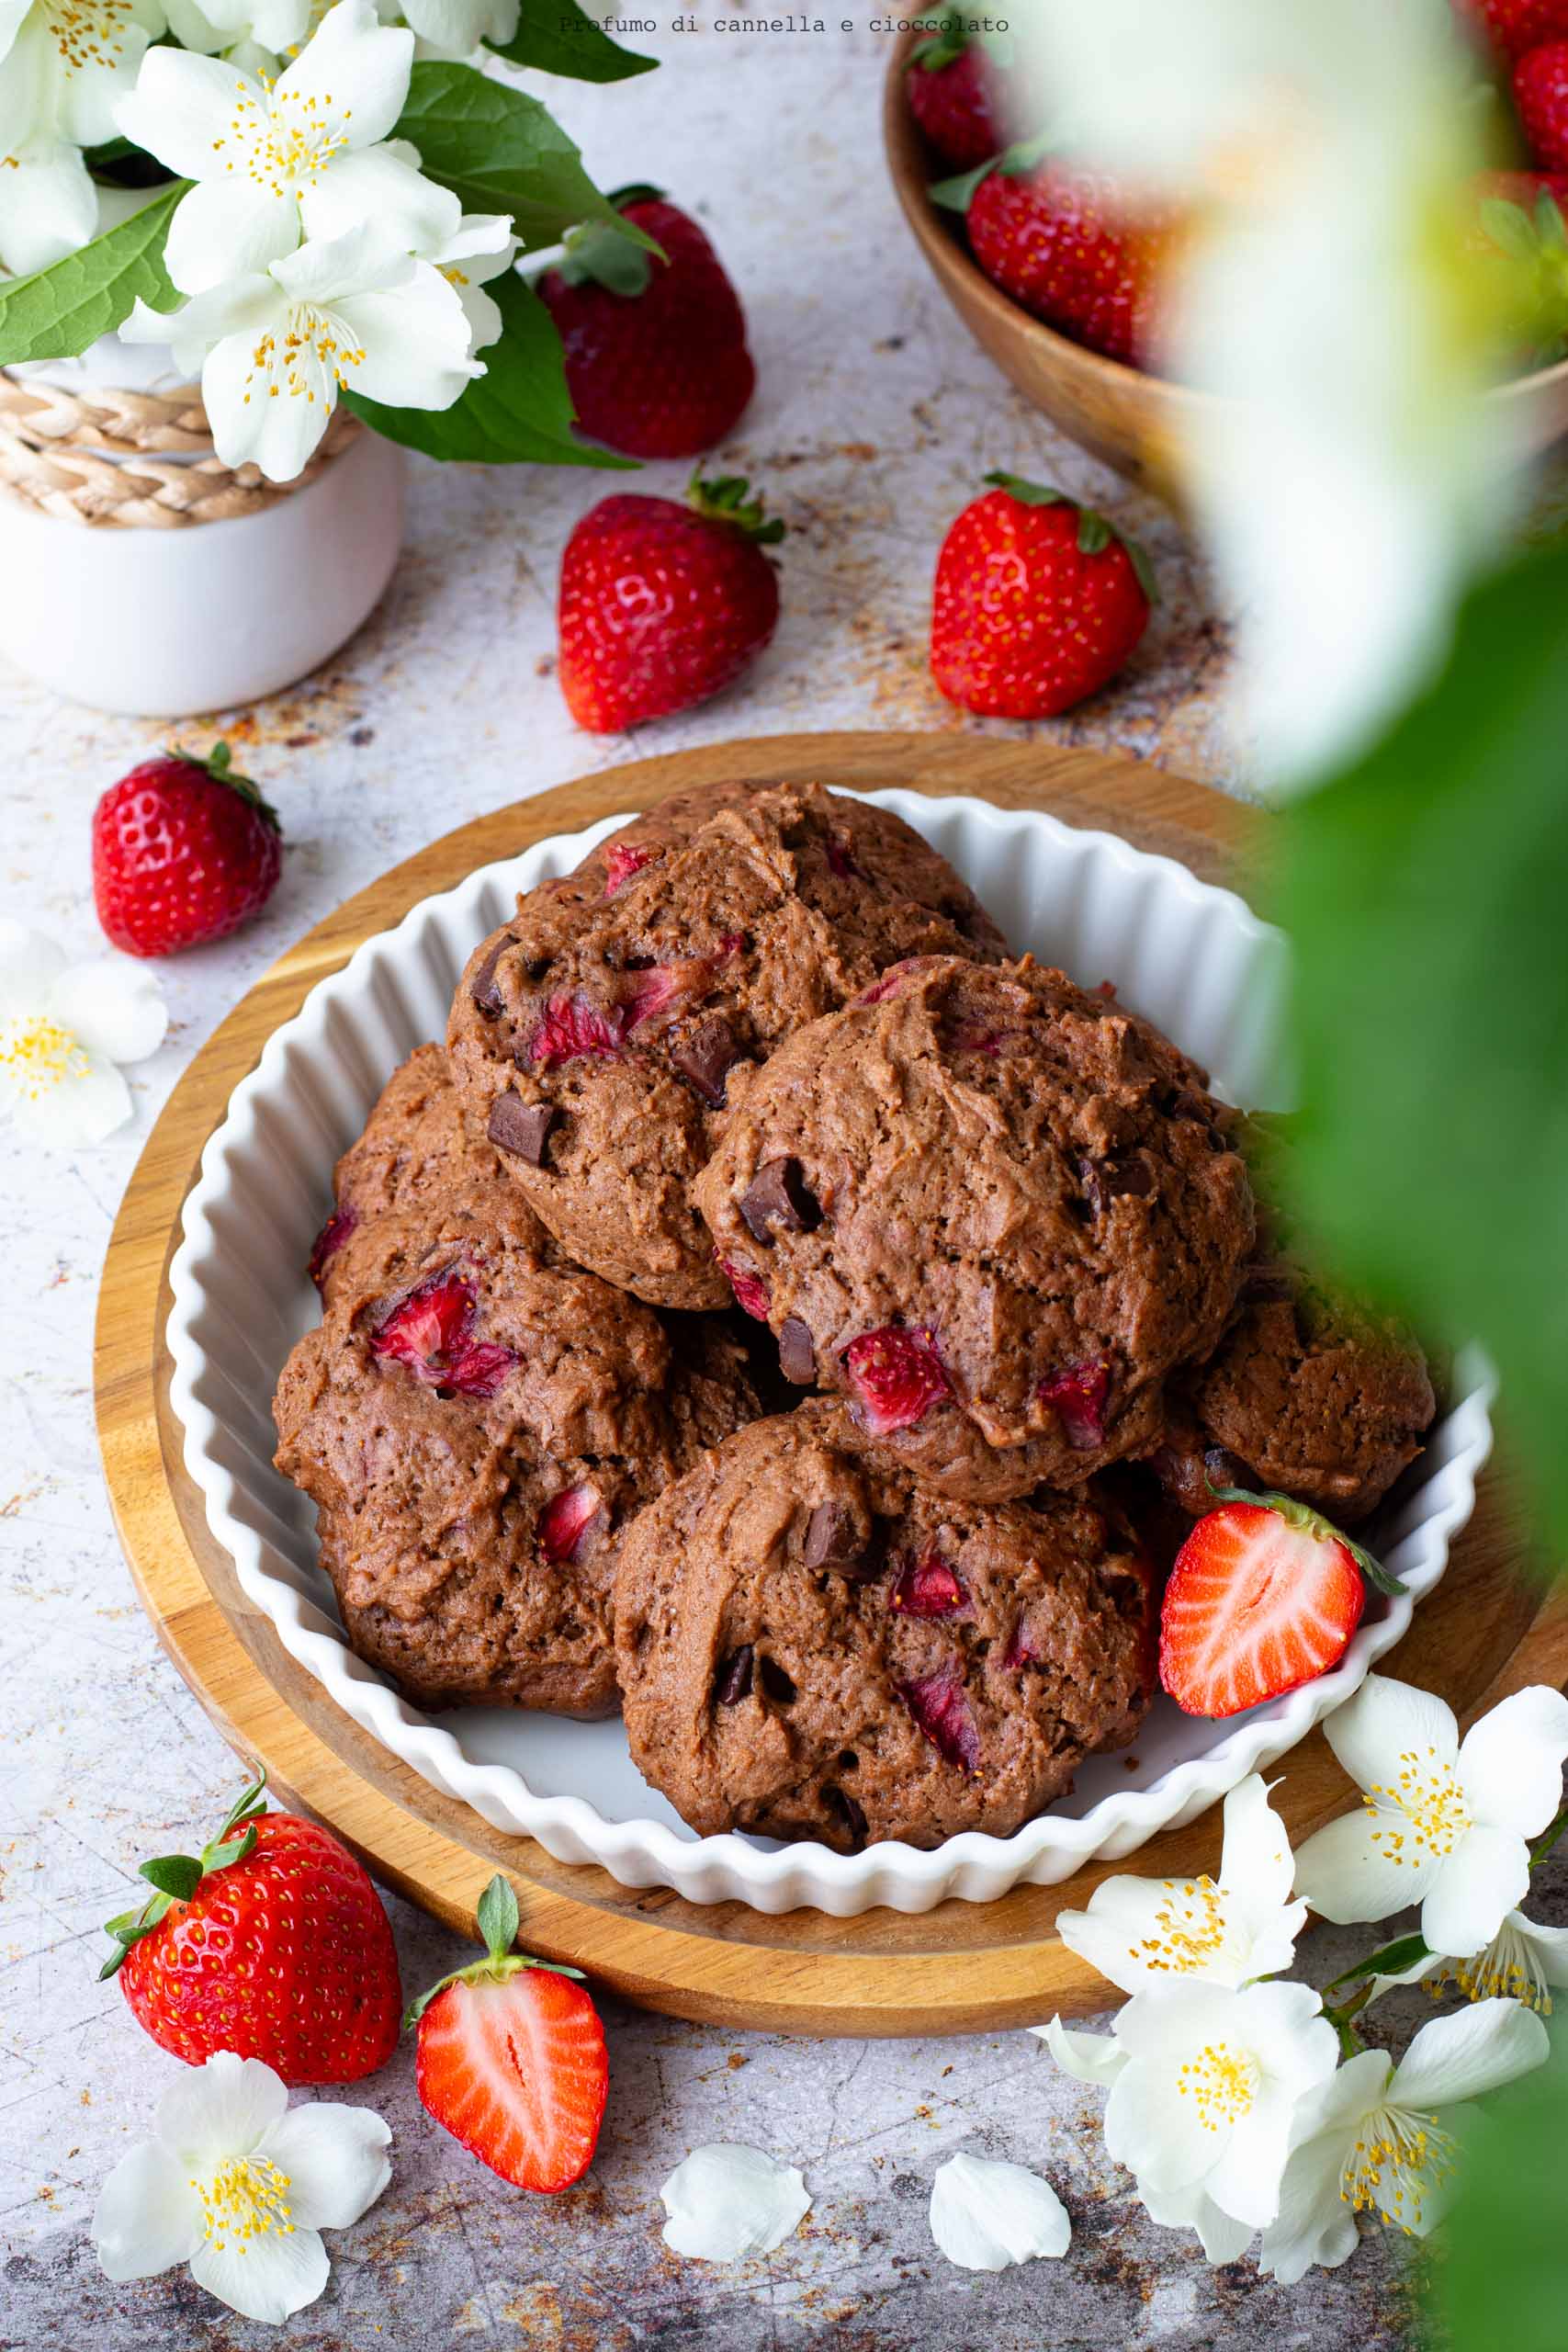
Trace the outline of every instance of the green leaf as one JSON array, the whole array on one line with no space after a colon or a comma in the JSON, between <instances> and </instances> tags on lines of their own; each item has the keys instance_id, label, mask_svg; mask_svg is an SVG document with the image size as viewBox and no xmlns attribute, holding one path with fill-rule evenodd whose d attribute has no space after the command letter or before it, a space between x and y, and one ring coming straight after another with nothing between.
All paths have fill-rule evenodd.
<instances>
[{"instance_id":1,"label":"green leaf","mask_svg":"<svg viewBox=\"0 0 1568 2352\"><path fill-rule=\"evenodd\" d=\"M140 1865L140 1874L160 1892L176 1900L188 1901L199 1886L203 1873L203 1864L192 1856L172 1855L149 1860Z\"/></svg>"},{"instance_id":2,"label":"green leaf","mask_svg":"<svg viewBox=\"0 0 1568 2352\"><path fill-rule=\"evenodd\" d=\"M658 69L659 61L623 48L573 0L525 0L517 29L509 43L488 43L493 53L515 64L596 84L618 82Z\"/></svg>"},{"instance_id":3,"label":"green leaf","mask_svg":"<svg viewBox=\"0 0 1568 2352\"><path fill-rule=\"evenodd\" d=\"M1466 600L1444 672L1367 754L1296 804L1278 821L1274 906L1294 942L1292 1044L1303 1100L1293 1171L1300 1207L1338 1276L1449 1340L1480 1339L1501 1371L1509 1435L1533 1483L1542 1532L1568 1540L1568 1487L1560 1469L1568 1412L1568 824L1564 816L1563 742L1568 741L1568 547L1522 555Z\"/></svg>"},{"instance_id":4,"label":"green leaf","mask_svg":"<svg viewBox=\"0 0 1568 2352\"><path fill-rule=\"evenodd\" d=\"M492 1876L479 1898L476 1916L480 1936L491 1956L498 1959L509 1954L519 1931L519 1912L515 1893L509 1881L500 1872Z\"/></svg>"},{"instance_id":5,"label":"green leaf","mask_svg":"<svg viewBox=\"0 0 1568 2352\"><path fill-rule=\"evenodd\" d=\"M1378 1975L1393 1975L1402 1973L1418 1962L1432 1956L1423 1938L1417 1933L1410 1933L1379 1948L1330 1980L1323 1990L1331 1991L1345 1984Z\"/></svg>"},{"instance_id":6,"label":"green leaf","mask_svg":"<svg viewBox=\"0 0 1568 2352\"><path fill-rule=\"evenodd\" d=\"M1560 2041L1551 2061L1468 2114L1461 2133L1456 2198L1445 2230L1446 2257L1434 2266L1427 2317L1438 2324L1428 2340L1450 2352L1562 2352L1568 2257L1565 2251L1562 2130L1568 2109L1568 2045Z\"/></svg>"},{"instance_id":7,"label":"green leaf","mask_svg":"<svg viewBox=\"0 0 1568 2352\"><path fill-rule=\"evenodd\" d=\"M139 298L157 311L176 308L180 299L164 269L163 255L170 220L189 183L173 183L130 218L47 268L6 285L0 292L0 365L77 356L129 316Z\"/></svg>"},{"instance_id":8,"label":"green leaf","mask_svg":"<svg viewBox=\"0 0 1568 2352\"><path fill-rule=\"evenodd\" d=\"M593 220L617 224L626 237L656 252L654 242L619 217L583 169L579 151L539 100L462 64L421 62L412 68L409 97L395 132L418 146L425 173L457 194L467 211L510 213L525 251L554 246L578 222Z\"/></svg>"},{"instance_id":9,"label":"green leaf","mask_svg":"<svg viewBox=\"0 0 1568 2352\"><path fill-rule=\"evenodd\" d=\"M575 413L567 386L560 341L547 310L534 290L513 274L490 285L505 322L502 339L479 354L487 368L448 410L432 412L386 407L352 392L344 395L348 405L372 428L390 439L443 460L491 463L533 462L636 470L635 463L577 439L570 431Z\"/></svg>"},{"instance_id":10,"label":"green leaf","mask_svg":"<svg viewBox=\"0 0 1568 2352\"><path fill-rule=\"evenodd\" d=\"M245 1826L242 1836L208 1847L202 1857L204 1871L209 1873L248 1860L257 1845L257 1828L253 1820Z\"/></svg>"},{"instance_id":11,"label":"green leaf","mask_svg":"<svg viewBox=\"0 0 1568 2352\"><path fill-rule=\"evenodd\" d=\"M1537 251L1537 236L1529 215L1517 203L1498 198L1489 198L1483 200L1479 209L1480 226L1491 242L1515 259L1533 263Z\"/></svg>"}]
</instances>

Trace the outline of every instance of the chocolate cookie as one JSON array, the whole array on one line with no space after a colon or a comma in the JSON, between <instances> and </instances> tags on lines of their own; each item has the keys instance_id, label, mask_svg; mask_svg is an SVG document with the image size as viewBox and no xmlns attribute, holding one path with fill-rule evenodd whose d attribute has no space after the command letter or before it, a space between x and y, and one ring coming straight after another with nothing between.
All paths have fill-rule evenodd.
<instances>
[{"instance_id":1,"label":"chocolate cookie","mask_svg":"<svg viewBox=\"0 0 1568 2352\"><path fill-rule=\"evenodd\" d=\"M1207 1093L1205 1075L1146 1023L1031 961L999 968L930 957L888 973L850 1006L795 1033L748 1082L694 1192L721 1257L776 1334L785 1374L849 1395L864 1433L952 1496L993 1499L1082 1481L1111 1460L1149 1450L1162 1427L1161 1386L1175 1367L1210 1353L1228 1319L1253 1243L1253 1204L1245 1168L1230 1143L1233 1116Z\"/></svg>"},{"instance_id":2,"label":"chocolate cookie","mask_svg":"<svg viewBox=\"0 0 1568 2352\"><path fill-rule=\"evenodd\" d=\"M1408 1331L1311 1281L1298 1268L1281 1261L1255 1270L1239 1310L1213 1356L1174 1395L1167 1432L1152 1464L1173 1498L1196 1516L1214 1507L1210 1487L1237 1486L1288 1493L1346 1526L1370 1515L1418 1451L1438 1408L1425 1356Z\"/></svg>"},{"instance_id":3,"label":"chocolate cookie","mask_svg":"<svg viewBox=\"0 0 1568 2352\"><path fill-rule=\"evenodd\" d=\"M711 1318L692 1318L671 1335L650 1310L581 1271L545 1266L502 1225L438 1202L425 1212L386 1215L365 1226L337 1253L323 1321L290 1354L275 1399L278 1467L317 1502L319 1544L353 1647L422 1705L509 1704L583 1716L615 1711L612 1587L618 1545L636 1513L708 1447L757 1412L739 1345Z\"/></svg>"},{"instance_id":4,"label":"chocolate cookie","mask_svg":"<svg viewBox=\"0 0 1568 2352\"><path fill-rule=\"evenodd\" d=\"M1128 1743L1150 1704L1155 1676L1152 1580L1131 1542L1086 1495L1049 1497L1043 1507L958 1505L917 1484L905 1464L863 1453L842 1407L818 1400L728 1438L641 1514L623 1543L616 1579L617 1652L628 1738L637 1766L700 1833L737 1828L784 1838L812 1838L845 1852L889 1838L929 1848L964 1829L1008 1835L1067 1790L1083 1756Z\"/></svg>"},{"instance_id":5,"label":"chocolate cookie","mask_svg":"<svg viewBox=\"0 0 1568 2352\"><path fill-rule=\"evenodd\" d=\"M393 1212L432 1208L488 1217L525 1250L554 1258L554 1243L507 1175L492 1145L467 1134L443 1046L432 1044L419 1046L387 1081L360 1137L338 1161L333 1173L334 1210L318 1235L310 1261L310 1273L325 1295L332 1285L344 1245L367 1224Z\"/></svg>"},{"instance_id":6,"label":"chocolate cookie","mask_svg":"<svg viewBox=\"0 0 1568 2352\"><path fill-rule=\"evenodd\" d=\"M659 1306L700 1309L727 1303L730 1289L688 1194L734 1091L793 1030L847 1001L889 963L930 950L993 959L1003 952L999 934L955 872L895 815L809 786L715 789L671 819L657 810L592 854L577 874L527 895L513 921L475 952L456 996L447 1042L470 1126L491 1136L532 1206L572 1257Z\"/></svg>"}]
</instances>

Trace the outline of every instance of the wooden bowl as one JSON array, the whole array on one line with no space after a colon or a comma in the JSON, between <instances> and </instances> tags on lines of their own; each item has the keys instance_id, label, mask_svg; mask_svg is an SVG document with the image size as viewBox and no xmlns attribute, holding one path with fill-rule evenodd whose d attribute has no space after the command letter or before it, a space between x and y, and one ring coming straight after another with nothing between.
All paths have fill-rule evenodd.
<instances>
[{"instance_id":1,"label":"wooden bowl","mask_svg":"<svg viewBox=\"0 0 1568 2352\"><path fill-rule=\"evenodd\" d=\"M1032 317L991 282L975 263L959 232L958 217L932 205L926 188L940 171L909 111L904 87L909 51L919 35L911 32L901 39L889 66L883 102L885 146L893 185L908 224L938 283L976 339L1029 402L1092 454L1182 509L1186 446L1198 418L1222 404L1215 396L1104 357ZM1534 458L1568 434L1568 359L1499 387L1487 397L1502 409L1521 454Z\"/></svg>"}]
</instances>

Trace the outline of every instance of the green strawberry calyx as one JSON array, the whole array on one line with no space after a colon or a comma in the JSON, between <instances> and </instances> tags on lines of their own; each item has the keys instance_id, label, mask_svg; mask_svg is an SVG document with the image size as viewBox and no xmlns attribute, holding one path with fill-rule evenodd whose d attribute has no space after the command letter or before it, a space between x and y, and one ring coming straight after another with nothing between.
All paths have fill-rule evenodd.
<instances>
[{"instance_id":1,"label":"green strawberry calyx","mask_svg":"<svg viewBox=\"0 0 1568 2352\"><path fill-rule=\"evenodd\" d=\"M1537 368L1554 364L1568 353L1568 230L1562 210L1550 189L1541 188L1531 209L1499 196L1483 198L1479 208L1480 229L1508 266L1507 308L1526 345L1528 364Z\"/></svg>"},{"instance_id":2,"label":"green strawberry calyx","mask_svg":"<svg viewBox=\"0 0 1568 2352\"><path fill-rule=\"evenodd\" d=\"M1113 543L1119 544L1128 557L1143 594L1151 606L1159 602L1159 590L1153 565L1142 543L1111 518L1079 503L1051 485L1037 483L999 469L985 475L986 483L1003 490L1023 504L1033 506L1065 505L1075 508L1078 516L1077 544L1079 551L1089 557L1101 553Z\"/></svg>"},{"instance_id":3,"label":"green strawberry calyx","mask_svg":"<svg viewBox=\"0 0 1568 2352\"><path fill-rule=\"evenodd\" d=\"M171 761L199 769L218 783L229 788L254 810L276 834L282 835L281 819L254 781L232 768L232 756L228 743L220 739L206 755L175 745L164 746L163 756Z\"/></svg>"},{"instance_id":4,"label":"green strawberry calyx","mask_svg":"<svg viewBox=\"0 0 1568 2352\"><path fill-rule=\"evenodd\" d=\"M565 1963L534 1958L513 1951L521 1921L515 1892L503 1874L497 1872L491 1877L479 1898L475 1912L479 1932L487 1946L486 1958L446 1974L433 1984L408 2007L403 2019L404 2030L412 2029L436 1996L453 1984L502 1983L518 1973L538 1969L580 1980L584 1973Z\"/></svg>"},{"instance_id":5,"label":"green strawberry calyx","mask_svg":"<svg viewBox=\"0 0 1568 2352\"><path fill-rule=\"evenodd\" d=\"M1402 1597L1407 1589L1403 1581L1385 1568L1373 1555L1320 1513L1297 1499L1275 1491L1258 1493L1237 1487L1218 1488L1210 1484L1209 1491L1218 1504L1239 1503L1271 1510L1292 1527L1317 1541L1337 1543L1349 1554L1370 1585L1389 1597Z\"/></svg>"},{"instance_id":6,"label":"green strawberry calyx","mask_svg":"<svg viewBox=\"0 0 1568 2352\"><path fill-rule=\"evenodd\" d=\"M1043 130L1029 138L1015 141L997 155L966 172L930 184L927 193L931 202L944 209L966 213L979 186L996 171L1009 177L1025 176L1038 167L1059 142L1055 130Z\"/></svg>"},{"instance_id":7,"label":"green strawberry calyx","mask_svg":"<svg viewBox=\"0 0 1568 2352\"><path fill-rule=\"evenodd\" d=\"M599 219L576 225L566 232L557 270L565 283L575 288L592 282L626 300L635 300L646 291L651 277L652 258L669 259L651 239L647 246L637 243L613 220ZM651 184L634 183L615 191L607 200L617 215L631 204L661 199L665 191Z\"/></svg>"},{"instance_id":8,"label":"green strawberry calyx","mask_svg":"<svg viewBox=\"0 0 1568 2352\"><path fill-rule=\"evenodd\" d=\"M947 8L936 28L912 46L908 62L926 72L936 72L957 61L972 44L984 48L1000 68L1010 67L1015 54L1012 34L999 26L994 28L976 24L960 6Z\"/></svg>"},{"instance_id":9,"label":"green strawberry calyx","mask_svg":"<svg viewBox=\"0 0 1568 2352\"><path fill-rule=\"evenodd\" d=\"M744 477L724 477L705 481L698 471L694 477L688 490L688 503L700 516L733 526L756 546L775 545L786 536L786 526L781 518L766 516L764 501L761 493L749 497L750 484Z\"/></svg>"},{"instance_id":10,"label":"green strawberry calyx","mask_svg":"<svg viewBox=\"0 0 1568 2352\"><path fill-rule=\"evenodd\" d=\"M204 1881L220 1871L248 1860L257 1842L257 1821L265 1814L265 1770L257 1767L255 1780L243 1790L226 1817L217 1837L196 1856L175 1854L157 1858L140 1864L140 1874L156 1890L141 1909L128 1911L105 1924L117 1947L99 1970L99 1982L115 1975L133 1945L159 1927L173 1904L189 1902Z\"/></svg>"}]
</instances>

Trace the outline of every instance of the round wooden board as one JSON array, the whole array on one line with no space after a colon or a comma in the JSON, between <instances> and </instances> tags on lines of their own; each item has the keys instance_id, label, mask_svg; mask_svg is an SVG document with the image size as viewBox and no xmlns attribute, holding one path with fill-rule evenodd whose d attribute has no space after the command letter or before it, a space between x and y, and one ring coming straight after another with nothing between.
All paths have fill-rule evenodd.
<instances>
[{"instance_id":1,"label":"round wooden board","mask_svg":"<svg viewBox=\"0 0 1568 2352\"><path fill-rule=\"evenodd\" d=\"M101 1288L95 1363L97 1420L113 1511L140 1595L170 1656L236 1753L264 1762L276 1794L336 1829L378 1875L455 1928L471 1934L476 1896L497 1867L516 1884L525 1948L581 1964L595 1981L633 2001L690 2018L810 2034L893 2035L998 2029L1106 2006L1107 1987L1055 1938L1056 1910L1083 1904L1108 1865L1052 1888L1023 1887L989 1905L951 1902L914 1918L883 1910L842 1922L807 1909L772 1918L736 1904L698 1907L666 1890L626 1891L599 1870L558 1864L532 1841L504 1836L430 1787L356 1726L283 1650L271 1624L244 1600L181 1464L182 1434L168 1403L167 1268L202 1148L269 1035L362 941L479 865L707 778L735 775L980 794L1006 806L1041 808L1179 858L1207 877L1233 872L1245 812L1211 791L1123 756L1031 744L889 733L777 737L648 759L542 794L452 831L348 901L279 960L218 1029L175 1091L142 1154L115 1225ZM1524 1577L1520 1535L1490 1479L1442 1585L1423 1605L1389 1669L1446 1694L1463 1716L1529 1681L1568 1682L1568 1606ZM1350 1790L1319 1734L1289 1756L1279 1803L1297 1839L1345 1807ZM1157 1875L1184 1875L1217 1865L1216 1814L1144 1848L1134 1867Z\"/></svg>"}]
</instances>

